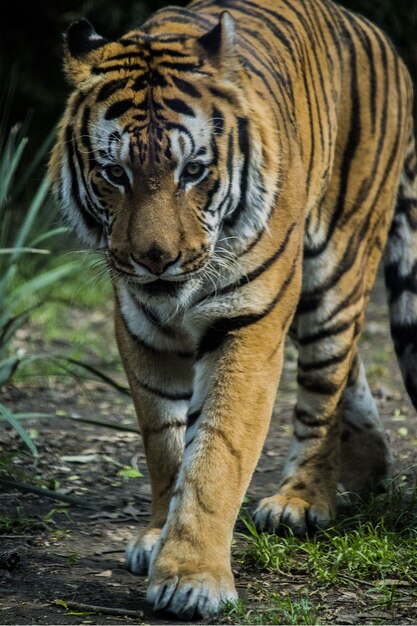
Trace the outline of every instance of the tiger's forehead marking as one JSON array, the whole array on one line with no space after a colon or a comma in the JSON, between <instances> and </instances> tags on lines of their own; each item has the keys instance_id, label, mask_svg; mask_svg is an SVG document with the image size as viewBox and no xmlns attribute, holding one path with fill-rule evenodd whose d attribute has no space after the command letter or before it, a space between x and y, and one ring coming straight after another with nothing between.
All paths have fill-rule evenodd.
<instances>
[{"instance_id":1,"label":"tiger's forehead marking","mask_svg":"<svg viewBox=\"0 0 417 626\"><path fill-rule=\"evenodd\" d=\"M201 89L201 61L195 54L190 37L171 35L148 35L141 33L132 33L120 40L116 49L91 71L100 79L94 93L97 105L107 98L111 103L99 118L96 125L102 144L104 135L119 134L120 140L116 145L120 159L142 164L151 161L157 165L173 159L177 162L190 156L209 142L208 120L201 109L202 96ZM202 133L204 126L208 132Z\"/></svg>"}]
</instances>

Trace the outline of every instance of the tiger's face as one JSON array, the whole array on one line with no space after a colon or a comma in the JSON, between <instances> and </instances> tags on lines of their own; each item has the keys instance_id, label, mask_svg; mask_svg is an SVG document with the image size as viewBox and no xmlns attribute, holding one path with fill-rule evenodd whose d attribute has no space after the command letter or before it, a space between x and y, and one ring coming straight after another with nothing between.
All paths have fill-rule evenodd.
<instances>
[{"instance_id":1,"label":"tiger's face","mask_svg":"<svg viewBox=\"0 0 417 626\"><path fill-rule=\"evenodd\" d=\"M76 90L70 98L51 161L51 173L61 204L70 223L90 246L105 247L108 261L117 277L149 295L175 295L185 285L197 287L219 243L224 226L230 221L239 204L245 164L244 145L248 144L247 127L239 116L240 103L238 86L232 79L231 59L234 35L233 20L225 13L220 23L203 36L182 38L167 34L149 35L134 31L117 42L108 42L99 36L85 19L71 26L67 35L66 70Z\"/></svg>"},{"instance_id":2,"label":"tiger's face","mask_svg":"<svg viewBox=\"0 0 417 626\"><path fill-rule=\"evenodd\" d=\"M91 124L89 149L91 167L85 177L104 209L101 226L101 236L107 249L108 260L119 277L128 279L130 283L144 285L147 293L163 291L164 281L172 284L165 285L167 293L175 294L174 282L184 282L195 278L209 261L219 235L222 217L219 210L213 211L212 192L219 185L218 170L220 154L216 153L211 142L212 123L203 107L195 107L184 113L171 109L166 103L180 103L180 95L172 88L169 99L161 93L154 93L150 112L147 94L130 92L131 109L119 117L111 119L111 107L97 110L95 123ZM158 116L153 112L158 107Z\"/></svg>"}]
</instances>

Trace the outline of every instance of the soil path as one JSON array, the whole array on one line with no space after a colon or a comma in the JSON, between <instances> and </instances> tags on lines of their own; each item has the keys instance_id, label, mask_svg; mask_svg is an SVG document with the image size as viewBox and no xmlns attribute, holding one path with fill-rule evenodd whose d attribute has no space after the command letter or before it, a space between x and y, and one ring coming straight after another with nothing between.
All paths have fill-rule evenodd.
<instances>
[{"instance_id":1,"label":"soil path","mask_svg":"<svg viewBox=\"0 0 417 626\"><path fill-rule=\"evenodd\" d=\"M9 533L0 538L1 552L7 549L19 552L20 564L12 571L0 570L0 624L58 624L179 623L167 616L152 614L145 602L145 579L133 576L124 569L123 554L127 541L137 527L146 523L149 510L150 494L143 448L138 435L68 420L63 416L96 417L118 424L135 426L131 402L100 383L84 383L83 390L67 381L48 387L22 385L10 388L2 395L2 400L14 411L40 411L59 415L62 419L34 421L27 424L37 444L39 457L36 463L27 455L20 439L12 429L1 425L0 437L4 467L9 464L16 478L76 496L97 507L97 511L68 506L49 499L0 487L0 515L14 517ZM395 360L389 335L385 297L379 280L369 307L361 348L372 389L375 396L394 451L397 472L405 472L416 462L417 424L415 413L406 396ZM273 493L285 458L291 431L291 414L295 399L296 354L292 347L288 345L283 375L269 435L248 492L249 505L253 507L259 498ZM339 594L331 593L321 598L320 623L370 623L384 619L375 614L371 601L348 592ZM237 560L234 567L239 592L254 608L273 591L296 590L304 586L306 581L285 581L275 575L250 572ZM112 607L139 612L135 616L94 614L90 615L83 610L68 612L56 600ZM128 479L122 476L124 465L139 470L145 477ZM396 623L416 622L417 618L408 608L407 616L396 615Z\"/></svg>"}]
</instances>

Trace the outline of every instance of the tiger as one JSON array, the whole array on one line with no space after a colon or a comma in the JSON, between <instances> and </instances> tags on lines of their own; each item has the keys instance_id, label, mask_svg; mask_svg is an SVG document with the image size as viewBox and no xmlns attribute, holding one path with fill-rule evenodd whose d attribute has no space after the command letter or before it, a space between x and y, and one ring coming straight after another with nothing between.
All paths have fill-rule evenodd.
<instances>
[{"instance_id":1,"label":"tiger","mask_svg":"<svg viewBox=\"0 0 417 626\"><path fill-rule=\"evenodd\" d=\"M66 221L88 248L102 252L114 286L116 338L134 402L149 470L152 492L151 519L126 550L127 567L132 573L148 575L147 598L154 610L165 610L183 619L212 616L237 598L230 555L234 524L267 435L283 361L287 334L298 349L298 389L289 454L276 493L261 500L253 515L258 531L280 532L287 527L300 538L328 525L335 516L338 485L362 496L382 490L392 472L392 457L357 347L366 307L383 252L392 336L407 391L417 408L417 164L412 121L412 83L406 68L387 37L368 20L328 0L195 0L187 7L168 6L154 13L141 27L112 42L100 35L84 17L69 26L64 41L64 66L72 91L59 126L50 161L51 182Z\"/></svg>"}]
</instances>

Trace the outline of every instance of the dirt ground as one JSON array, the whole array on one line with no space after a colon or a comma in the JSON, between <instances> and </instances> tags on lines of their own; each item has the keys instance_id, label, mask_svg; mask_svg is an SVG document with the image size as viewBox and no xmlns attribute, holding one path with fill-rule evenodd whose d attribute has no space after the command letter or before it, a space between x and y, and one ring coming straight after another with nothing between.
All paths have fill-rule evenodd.
<instances>
[{"instance_id":1,"label":"dirt ground","mask_svg":"<svg viewBox=\"0 0 417 626\"><path fill-rule=\"evenodd\" d=\"M15 478L80 498L95 510L76 507L0 485L0 514L12 516L16 519L9 533L0 537L0 554L6 550L17 551L21 561L11 572L0 568L0 624L90 624L179 623L166 615L152 613L145 601L146 580L142 577L135 577L124 569L123 554L127 541L137 527L147 523L150 494L143 448L138 434L71 421L63 417L92 417L118 424L136 426L131 402L101 383L87 382L81 387L66 379L50 386L16 385L2 391L2 401L14 412L39 411L57 415L62 419L36 420L26 424L38 447L39 457L36 462L28 455L18 435L8 426L0 425L0 437L3 462L11 464ZM379 281L370 304L361 349L367 368L370 382L392 445L396 462L395 472L410 472L410 467L416 462L417 424L415 413L405 394L391 346L384 295ZM309 590L309 581L302 578L285 579L276 575L251 571L239 561L239 539L235 548L234 570L239 593L256 612L271 592L298 594L307 589L321 605L320 622L345 624L364 623L417 623L417 608L407 607L403 614L389 615L377 611L366 590L336 590L328 592ZM295 399L295 378L296 356L293 348L288 346L285 366L269 435L248 492L249 505L254 507L259 498L273 493L285 458L291 431L291 412ZM67 610L58 602L95 605L134 611L132 615L90 614L82 609ZM122 476L124 465L139 470L144 477L128 478ZM111 319L101 322L107 333Z\"/></svg>"}]
</instances>

